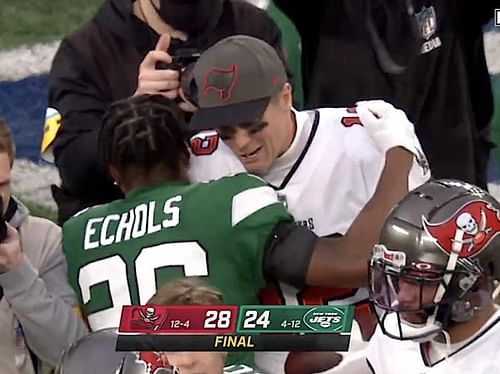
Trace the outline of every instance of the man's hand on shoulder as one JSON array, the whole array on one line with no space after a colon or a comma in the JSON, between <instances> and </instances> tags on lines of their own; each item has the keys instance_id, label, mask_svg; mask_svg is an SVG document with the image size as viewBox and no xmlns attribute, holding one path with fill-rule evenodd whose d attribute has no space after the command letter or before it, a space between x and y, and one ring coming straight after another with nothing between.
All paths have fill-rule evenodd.
<instances>
[{"instance_id":1,"label":"man's hand on shoulder","mask_svg":"<svg viewBox=\"0 0 500 374\"><path fill-rule=\"evenodd\" d=\"M416 149L420 147L415 133L414 126L406 116L405 112L382 100L374 100L370 101L361 101L357 103L357 112L361 122L374 142L377 147L382 153L386 153L389 149L400 146L415 154L419 153Z\"/></svg>"}]
</instances>

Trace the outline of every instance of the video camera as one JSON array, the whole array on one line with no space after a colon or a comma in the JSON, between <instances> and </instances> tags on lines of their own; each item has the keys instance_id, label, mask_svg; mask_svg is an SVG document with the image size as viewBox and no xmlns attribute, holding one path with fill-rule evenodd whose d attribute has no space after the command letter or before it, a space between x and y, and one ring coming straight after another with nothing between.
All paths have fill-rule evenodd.
<instances>
[{"instance_id":1,"label":"video camera","mask_svg":"<svg viewBox=\"0 0 500 374\"><path fill-rule=\"evenodd\" d=\"M169 64L162 62L158 62L156 65L156 69L167 69L178 70L180 77L180 86L182 89L184 95L191 103L196 104L194 97L192 97L192 89L191 85L193 68L198 59L200 58L201 54L200 50L196 48L180 48L172 58L172 62ZM181 101L183 99L177 99Z\"/></svg>"},{"instance_id":2,"label":"video camera","mask_svg":"<svg viewBox=\"0 0 500 374\"><path fill-rule=\"evenodd\" d=\"M156 65L156 69L170 69L179 71L180 73L198 60L201 55L200 51L195 48L182 48L177 51L172 57L172 63L168 64L164 62L158 62Z\"/></svg>"},{"instance_id":3,"label":"video camera","mask_svg":"<svg viewBox=\"0 0 500 374\"><path fill-rule=\"evenodd\" d=\"M178 70L183 70L187 68L197 62L201 55L200 51L198 49L190 48L184 48L186 49L181 49L173 56L172 65L174 65L174 68Z\"/></svg>"}]
</instances>

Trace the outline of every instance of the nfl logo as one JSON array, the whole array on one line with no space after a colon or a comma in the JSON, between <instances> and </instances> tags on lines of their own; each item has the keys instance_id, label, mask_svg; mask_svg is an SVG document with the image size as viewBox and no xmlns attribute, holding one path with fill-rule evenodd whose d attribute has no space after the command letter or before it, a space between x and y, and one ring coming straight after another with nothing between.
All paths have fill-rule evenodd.
<instances>
[{"instance_id":1,"label":"nfl logo","mask_svg":"<svg viewBox=\"0 0 500 374\"><path fill-rule=\"evenodd\" d=\"M499 27L500 25L500 9L495 9L495 18L494 16L495 22L495 26Z\"/></svg>"},{"instance_id":2,"label":"nfl logo","mask_svg":"<svg viewBox=\"0 0 500 374\"><path fill-rule=\"evenodd\" d=\"M435 10L433 6L429 7L424 7L421 12L417 13L416 16L422 38L428 40L436 31L437 23Z\"/></svg>"}]
</instances>

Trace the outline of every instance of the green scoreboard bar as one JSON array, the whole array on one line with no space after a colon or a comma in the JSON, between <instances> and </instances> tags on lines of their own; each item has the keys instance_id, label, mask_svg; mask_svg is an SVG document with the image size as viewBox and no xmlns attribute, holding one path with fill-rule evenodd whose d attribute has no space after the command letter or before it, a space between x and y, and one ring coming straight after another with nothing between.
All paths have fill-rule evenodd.
<instances>
[{"instance_id":1,"label":"green scoreboard bar","mask_svg":"<svg viewBox=\"0 0 500 374\"><path fill-rule=\"evenodd\" d=\"M262 334L269 333L292 334L331 333L342 334L350 334L354 315L354 306L333 306L327 305L325 306L241 306L239 312L236 331L237 334Z\"/></svg>"}]
</instances>

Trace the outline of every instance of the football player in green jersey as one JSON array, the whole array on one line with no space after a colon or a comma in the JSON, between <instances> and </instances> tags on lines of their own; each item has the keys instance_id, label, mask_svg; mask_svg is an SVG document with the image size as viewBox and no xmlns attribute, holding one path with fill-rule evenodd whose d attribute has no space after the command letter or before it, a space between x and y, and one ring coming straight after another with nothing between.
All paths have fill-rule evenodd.
<instances>
[{"instance_id":1,"label":"football player in green jersey","mask_svg":"<svg viewBox=\"0 0 500 374\"><path fill-rule=\"evenodd\" d=\"M307 228L296 225L271 187L258 178L247 174L225 177L209 183L190 184L187 177L190 155L183 131L185 125L174 104L162 96L137 96L114 103L105 119L100 135L99 150L114 180L125 193L125 198L80 212L64 225L63 245L68 261L69 280L75 289L92 330L118 326L122 305L145 304L161 284L178 278L194 276L203 277L223 294L227 304L258 304L258 291L272 278L300 288L306 285L340 287L359 287L367 284L367 260L385 219L392 207L407 193L408 175L413 158L411 153L400 147L390 149L375 193L343 238L319 238Z\"/></svg>"}]
</instances>

